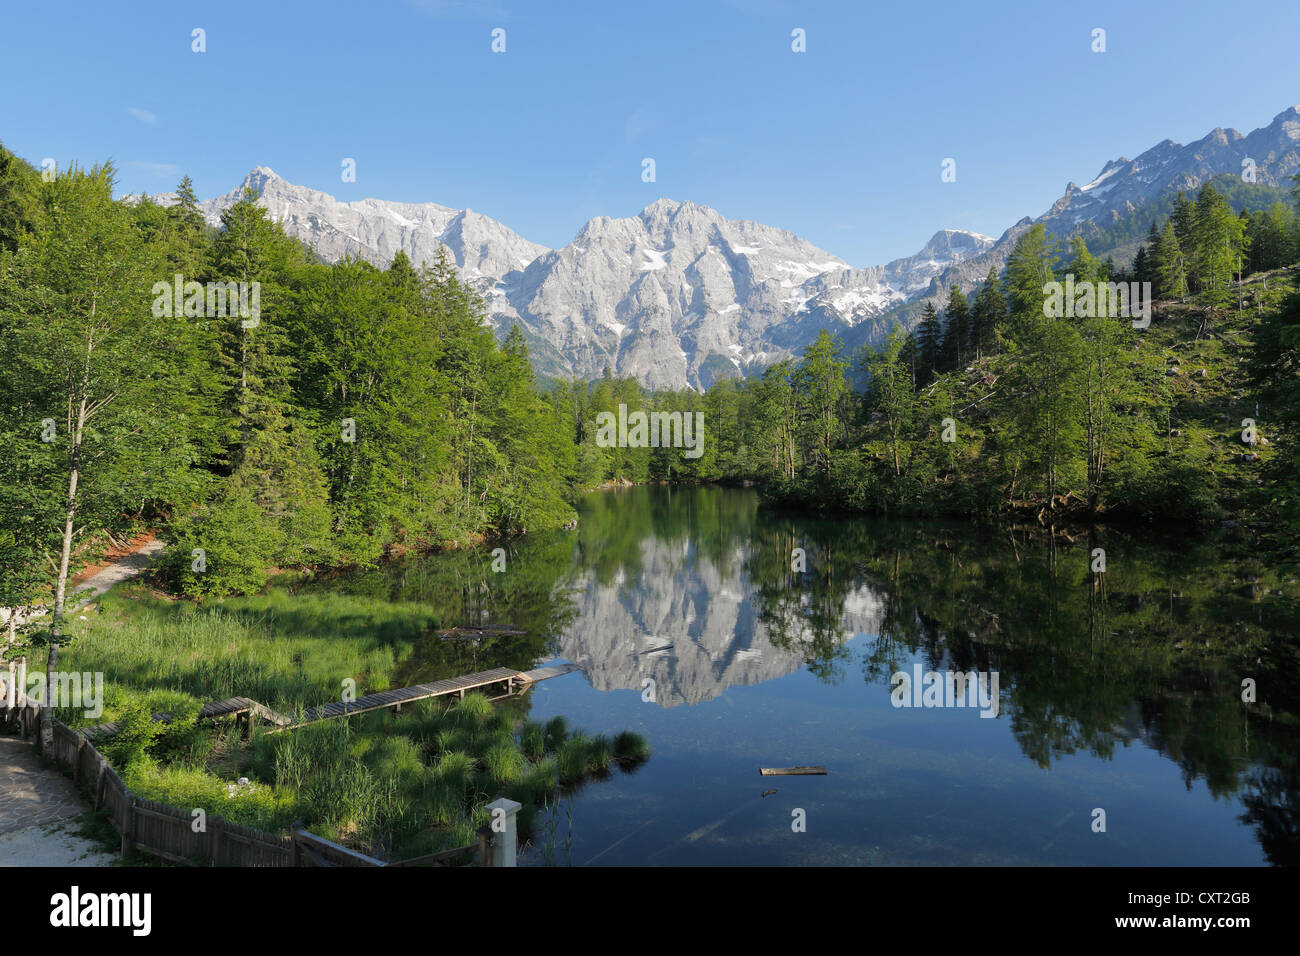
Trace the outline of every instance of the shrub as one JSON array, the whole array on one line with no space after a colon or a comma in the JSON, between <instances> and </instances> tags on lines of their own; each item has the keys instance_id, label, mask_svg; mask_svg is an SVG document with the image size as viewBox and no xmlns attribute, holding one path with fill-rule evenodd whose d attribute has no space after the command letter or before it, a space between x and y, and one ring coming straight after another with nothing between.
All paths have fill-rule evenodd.
<instances>
[{"instance_id":1,"label":"shrub","mask_svg":"<svg viewBox=\"0 0 1300 956\"><path fill-rule=\"evenodd\" d=\"M236 594L247 594L261 589L267 581L267 570L278 547L279 533L247 492L233 490L195 513L173 523L168 534L169 546L160 563L160 568L176 589L186 596L198 599ZM195 568L195 549L203 549L201 570Z\"/></svg>"},{"instance_id":2,"label":"shrub","mask_svg":"<svg viewBox=\"0 0 1300 956\"><path fill-rule=\"evenodd\" d=\"M145 759L150 748L164 727L152 719L152 713L143 699L136 699L125 704L116 720L117 732L99 748L104 755L119 772L124 772Z\"/></svg>"}]
</instances>

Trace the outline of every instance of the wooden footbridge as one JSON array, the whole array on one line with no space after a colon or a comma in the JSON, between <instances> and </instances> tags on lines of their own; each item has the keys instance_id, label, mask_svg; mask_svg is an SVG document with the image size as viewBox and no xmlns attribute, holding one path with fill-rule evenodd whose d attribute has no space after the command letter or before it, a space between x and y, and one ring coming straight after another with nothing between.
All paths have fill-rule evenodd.
<instances>
[{"instance_id":1,"label":"wooden footbridge","mask_svg":"<svg viewBox=\"0 0 1300 956\"><path fill-rule=\"evenodd\" d=\"M351 700L342 700L306 709L293 719L247 697L234 697L206 704L199 712L198 720L209 720L233 716L242 720L246 734L253 717L274 725L273 733L329 719L390 708L399 713L404 704L457 694L462 700L467 692L486 688L498 692L490 700L501 700L524 692L537 682L581 670L576 664L562 664L522 671L504 667L368 695ZM107 737L117 733L116 723L104 723L85 728L80 733L87 738ZM155 713L152 719L166 724L175 718L169 713Z\"/></svg>"}]
</instances>

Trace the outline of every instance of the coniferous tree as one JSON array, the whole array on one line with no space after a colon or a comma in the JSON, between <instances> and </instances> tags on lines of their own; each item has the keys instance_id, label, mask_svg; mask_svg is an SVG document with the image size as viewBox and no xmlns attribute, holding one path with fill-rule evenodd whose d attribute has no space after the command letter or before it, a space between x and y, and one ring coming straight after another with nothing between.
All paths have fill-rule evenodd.
<instances>
[{"instance_id":1,"label":"coniferous tree","mask_svg":"<svg viewBox=\"0 0 1300 956\"><path fill-rule=\"evenodd\" d=\"M942 327L939 321L937 312L932 303L926 302L921 319L915 329L917 381L919 387L923 387L931 381L940 363L942 340Z\"/></svg>"},{"instance_id":2,"label":"coniferous tree","mask_svg":"<svg viewBox=\"0 0 1300 956\"><path fill-rule=\"evenodd\" d=\"M917 338L915 329L905 335L900 353L900 360L908 372L910 384L914 392L918 387L918 357Z\"/></svg>"},{"instance_id":3,"label":"coniferous tree","mask_svg":"<svg viewBox=\"0 0 1300 956\"><path fill-rule=\"evenodd\" d=\"M976 295L971 314L973 341L976 357L980 358L993 352L996 342L996 331L1005 318L1006 305L996 268L991 265L984 282Z\"/></svg>"},{"instance_id":4,"label":"coniferous tree","mask_svg":"<svg viewBox=\"0 0 1300 956\"><path fill-rule=\"evenodd\" d=\"M1172 298L1180 301L1188 295L1188 285L1186 260L1172 217L1166 224L1156 249L1154 268L1157 279L1156 294L1161 298Z\"/></svg>"},{"instance_id":5,"label":"coniferous tree","mask_svg":"<svg viewBox=\"0 0 1300 956\"><path fill-rule=\"evenodd\" d=\"M1175 198L1174 207L1169 220L1173 227L1184 262L1184 269L1189 286L1189 291L1193 290L1192 284L1198 272L1196 260L1196 206L1181 190Z\"/></svg>"},{"instance_id":6,"label":"coniferous tree","mask_svg":"<svg viewBox=\"0 0 1300 956\"><path fill-rule=\"evenodd\" d=\"M953 284L945 312L946 316L942 348L942 369L946 371L963 368L970 354L972 337L970 309L966 296L957 286Z\"/></svg>"},{"instance_id":7,"label":"coniferous tree","mask_svg":"<svg viewBox=\"0 0 1300 956\"><path fill-rule=\"evenodd\" d=\"M1208 302L1222 308L1229 303L1231 296L1230 288L1243 248L1244 225L1223 196L1209 182L1202 187L1196 203L1193 228L1195 285Z\"/></svg>"},{"instance_id":8,"label":"coniferous tree","mask_svg":"<svg viewBox=\"0 0 1300 956\"><path fill-rule=\"evenodd\" d=\"M1066 271L1073 274L1076 283L1098 281L1104 266L1089 252L1085 240L1080 236L1074 236L1070 242L1071 259Z\"/></svg>"},{"instance_id":9,"label":"coniferous tree","mask_svg":"<svg viewBox=\"0 0 1300 956\"><path fill-rule=\"evenodd\" d=\"M1054 270L1056 259L1055 247L1042 223L1036 223L1020 236L1008 260L1007 271L1007 292L1011 316L1018 327L1040 321L1044 317L1043 309L1045 298L1044 287L1055 279Z\"/></svg>"},{"instance_id":10,"label":"coniferous tree","mask_svg":"<svg viewBox=\"0 0 1300 956\"><path fill-rule=\"evenodd\" d=\"M1132 268L1133 280L1141 283L1151 281L1151 274L1150 259L1147 244L1139 245L1135 255Z\"/></svg>"},{"instance_id":11,"label":"coniferous tree","mask_svg":"<svg viewBox=\"0 0 1300 956\"><path fill-rule=\"evenodd\" d=\"M1012 473L1023 469L1037 481L1034 490L1045 492L1051 508L1061 487L1078 478L1082 433L1078 412L1079 378L1084 362L1082 340L1076 324L1045 318L1043 285L1052 280L1055 251L1040 222L1021 235L1008 261L1008 277L1013 319L1008 340L1013 357L1003 409L1013 441L1008 445Z\"/></svg>"}]
</instances>

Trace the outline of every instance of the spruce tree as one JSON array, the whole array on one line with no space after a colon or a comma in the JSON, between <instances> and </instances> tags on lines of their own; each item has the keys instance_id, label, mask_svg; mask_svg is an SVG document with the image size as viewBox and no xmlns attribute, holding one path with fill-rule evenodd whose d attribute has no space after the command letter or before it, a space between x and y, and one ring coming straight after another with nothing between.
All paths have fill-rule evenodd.
<instances>
[{"instance_id":1,"label":"spruce tree","mask_svg":"<svg viewBox=\"0 0 1300 956\"><path fill-rule=\"evenodd\" d=\"M942 366L944 371L964 368L966 362L971 352L971 342L972 338L970 309L966 295L954 284L950 290L950 295L945 312L946 316L942 349Z\"/></svg>"},{"instance_id":2,"label":"spruce tree","mask_svg":"<svg viewBox=\"0 0 1300 956\"><path fill-rule=\"evenodd\" d=\"M1045 298L1044 287L1054 280L1056 257L1055 247L1042 223L1036 223L1020 236L1008 260L1007 271L1007 290L1011 314L1016 326L1041 322L1044 317L1043 309Z\"/></svg>"},{"instance_id":3,"label":"spruce tree","mask_svg":"<svg viewBox=\"0 0 1300 956\"><path fill-rule=\"evenodd\" d=\"M923 387L931 381L939 365L942 340L942 328L933 303L927 302L915 331L916 339L916 362L918 387Z\"/></svg>"},{"instance_id":4,"label":"spruce tree","mask_svg":"<svg viewBox=\"0 0 1300 956\"><path fill-rule=\"evenodd\" d=\"M1172 217L1167 222L1156 248L1154 268L1157 279L1157 295L1161 298L1182 300L1188 295L1187 265Z\"/></svg>"},{"instance_id":5,"label":"spruce tree","mask_svg":"<svg viewBox=\"0 0 1300 956\"><path fill-rule=\"evenodd\" d=\"M984 281L977 294L971 312L972 331L977 359L993 353L996 342L996 331L1005 318L1006 305L996 268L991 265Z\"/></svg>"}]
</instances>

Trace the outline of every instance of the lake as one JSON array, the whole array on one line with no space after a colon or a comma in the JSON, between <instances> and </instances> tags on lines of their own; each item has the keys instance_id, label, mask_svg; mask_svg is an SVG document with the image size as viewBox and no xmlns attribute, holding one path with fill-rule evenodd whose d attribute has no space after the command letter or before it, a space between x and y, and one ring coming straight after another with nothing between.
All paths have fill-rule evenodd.
<instances>
[{"instance_id":1,"label":"lake","mask_svg":"<svg viewBox=\"0 0 1300 956\"><path fill-rule=\"evenodd\" d=\"M461 624L515 624L528 634L478 642L424 639L402 666L398 685L496 666L524 667L560 657L586 670L538 684L517 706L535 720L560 715L591 733L636 730L648 738L654 754L632 773L615 772L560 798L520 856L521 865L1258 865L1300 862L1296 820L1298 725L1295 579L1283 580L1259 558L1197 541L1101 531L989 530L962 524L858 518L819 519L769 512L750 489L641 487L586 495L576 531L524 536L505 547L503 571L493 571L489 550L413 557L329 585L458 609ZM896 702L944 703L943 694L893 693L897 674L982 674L996 694L993 706L895 706ZM759 767L826 766L825 776L760 776ZM1243 681L1253 681L1255 700L1243 702ZM1105 573L1094 573L1098 547L1105 551Z\"/></svg>"}]
</instances>

